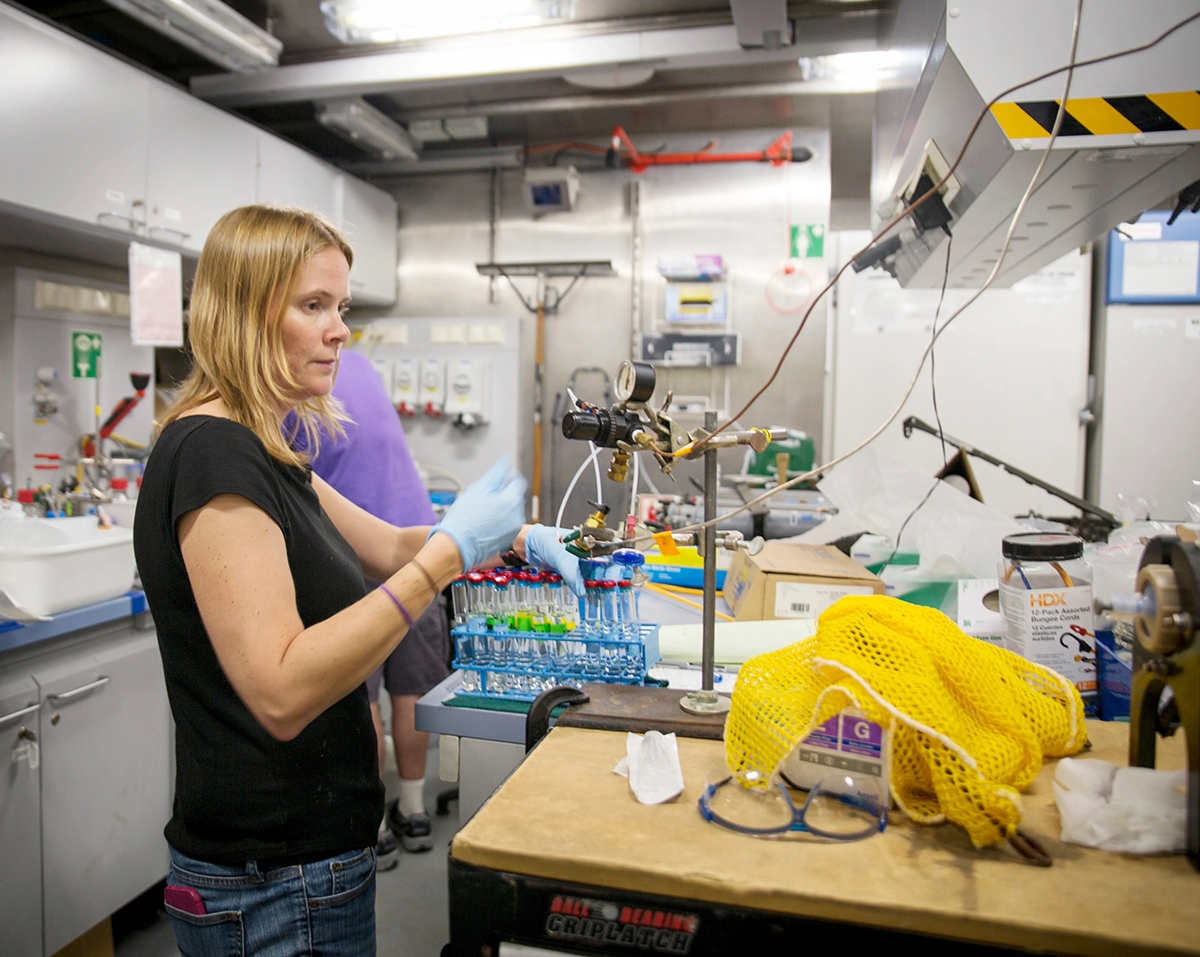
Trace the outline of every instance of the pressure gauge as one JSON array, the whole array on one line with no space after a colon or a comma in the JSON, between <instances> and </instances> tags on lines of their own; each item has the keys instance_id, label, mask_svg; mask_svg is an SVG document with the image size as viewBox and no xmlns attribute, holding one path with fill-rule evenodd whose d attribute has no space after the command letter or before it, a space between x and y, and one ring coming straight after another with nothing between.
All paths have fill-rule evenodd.
<instances>
[{"instance_id":1,"label":"pressure gauge","mask_svg":"<svg viewBox=\"0 0 1200 957\"><path fill-rule=\"evenodd\" d=\"M633 401L638 402L648 401L654 392L656 381L656 374L652 364L623 360L618 368L615 376L614 391L616 398L621 402Z\"/></svg>"}]
</instances>

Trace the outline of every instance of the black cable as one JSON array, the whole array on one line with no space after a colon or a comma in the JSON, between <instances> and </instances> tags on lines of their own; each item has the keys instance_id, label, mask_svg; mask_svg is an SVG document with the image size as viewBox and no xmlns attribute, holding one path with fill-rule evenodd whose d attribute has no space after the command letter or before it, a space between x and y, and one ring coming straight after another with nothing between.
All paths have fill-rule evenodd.
<instances>
[{"instance_id":1,"label":"black cable","mask_svg":"<svg viewBox=\"0 0 1200 957\"><path fill-rule=\"evenodd\" d=\"M945 267L943 280L933 322L930 350L931 393L933 409L943 454L943 475L948 468L947 446L938 408L936 384L935 351L934 347L937 337L937 328L948 282L953 234L948 233Z\"/></svg>"},{"instance_id":2,"label":"black cable","mask_svg":"<svg viewBox=\"0 0 1200 957\"><path fill-rule=\"evenodd\" d=\"M892 563L898 553L903 534L909 523L916 514L931 497L933 493L941 483L941 479L936 478L926 494L913 510L908 515L903 522L897 535L896 542L892 553L882 564L878 573L882 574L883 569Z\"/></svg>"},{"instance_id":3,"label":"black cable","mask_svg":"<svg viewBox=\"0 0 1200 957\"><path fill-rule=\"evenodd\" d=\"M934 355L938 329L938 324L948 282L953 234L948 234L946 255L943 280L932 326L933 340L930 347L931 388L934 413L943 452L943 475L948 468L945 437L938 410L936 390ZM897 535L892 554L881 564L880 573L892 563L899 551L903 533L915 515L928 501L942 480L936 477L934 482L926 494L904 520Z\"/></svg>"}]
</instances>

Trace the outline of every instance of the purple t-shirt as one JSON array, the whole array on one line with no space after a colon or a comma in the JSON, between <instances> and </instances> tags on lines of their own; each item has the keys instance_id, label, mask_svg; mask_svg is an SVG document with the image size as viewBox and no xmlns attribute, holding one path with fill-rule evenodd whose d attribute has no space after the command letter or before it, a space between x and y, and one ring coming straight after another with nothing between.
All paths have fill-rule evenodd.
<instances>
[{"instance_id":1,"label":"purple t-shirt","mask_svg":"<svg viewBox=\"0 0 1200 957\"><path fill-rule=\"evenodd\" d=\"M344 423L346 435L337 439L322 433L318 456L312 460L313 471L344 496L368 512L396 526L433 525L436 520L430 499L421 481L406 441L399 417L379 375L368 358L352 350L342 350L333 395L341 401L351 421ZM305 445L301 436L298 447Z\"/></svg>"}]
</instances>

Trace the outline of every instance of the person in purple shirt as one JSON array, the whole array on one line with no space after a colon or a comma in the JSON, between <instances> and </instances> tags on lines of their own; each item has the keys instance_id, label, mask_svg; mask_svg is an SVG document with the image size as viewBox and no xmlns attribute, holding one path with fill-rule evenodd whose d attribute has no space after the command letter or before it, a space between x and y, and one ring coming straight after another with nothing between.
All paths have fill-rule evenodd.
<instances>
[{"instance_id":1,"label":"person in purple shirt","mask_svg":"<svg viewBox=\"0 0 1200 957\"><path fill-rule=\"evenodd\" d=\"M311 462L313 470L341 494L371 514L400 527L436 524L436 516L409 449L399 418L378 372L365 355L343 348L333 392L351 421L344 423L345 436L322 435L318 454ZM414 729L415 702L449 674L449 635L444 596L439 596L416 621L409 633L367 683L378 740L380 768L384 761L385 742L379 697L381 683L386 685L392 704L392 732L401 787L398 798L388 803L377 851L379 870L386 870L398 864L397 839L409 852L429 851L432 847L431 828L423 797L428 734Z\"/></svg>"}]
</instances>

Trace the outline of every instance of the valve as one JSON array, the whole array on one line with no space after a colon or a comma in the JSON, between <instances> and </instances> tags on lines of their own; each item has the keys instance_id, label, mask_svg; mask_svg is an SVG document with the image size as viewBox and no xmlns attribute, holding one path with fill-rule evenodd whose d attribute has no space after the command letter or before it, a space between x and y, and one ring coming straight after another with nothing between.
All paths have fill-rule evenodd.
<instances>
[{"instance_id":1,"label":"valve","mask_svg":"<svg viewBox=\"0 0 1200 957\"><path fill-rule=\"evenodd\" d=\"M630 453L622 449L617 449L614 453L608 469L607 476L611 481L618 483L624 482L627 476L630 463Z\"/></svg>"}]
</instances>

